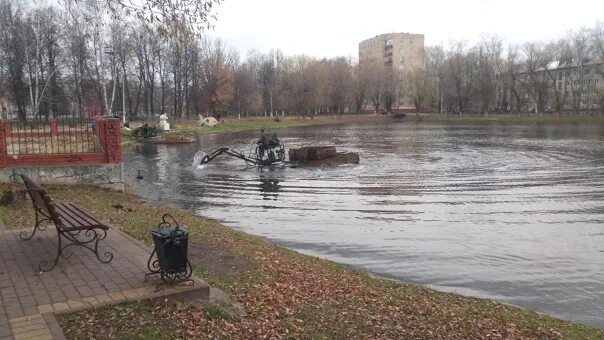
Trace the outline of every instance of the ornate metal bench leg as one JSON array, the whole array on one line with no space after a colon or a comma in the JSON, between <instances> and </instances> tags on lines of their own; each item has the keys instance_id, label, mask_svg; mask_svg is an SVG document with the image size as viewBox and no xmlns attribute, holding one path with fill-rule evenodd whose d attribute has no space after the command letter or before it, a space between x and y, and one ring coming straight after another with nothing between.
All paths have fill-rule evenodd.
<instances>
[{"instance_id":1,"label":"ornate metal bench leg","mask_svg":"<svg viewBox=\"0 0 604 340\"><path fill-rule=\"evenodd\" d=\"M75 232L67 231L61 233L65 238L71 242L63 247L62 251L71 255L71 253L65 252L66 248L70 247L79 246L88 250L92 252L97 258L101 263L107 263L111 262L113 258L113 254L107 250L103 255L99 254L98 243L102 240L106 238L107 234L105 230L101 229L98 232L97 229L89 229L82 233L79 231Z\"/></svg>"},{"instance_id":2,"label":"ornate metal bench leg","mask_svg":"<svg viewBox=\"0 0 604 340\"><path fill-rule=\"evenodd\" d=\"M51 220L47 218L41 219L39 219L39 215L37 211L35 213L36 218L36 222L33 230L30 235L28 231L23 231L19 233L19 237L23 240L30 240L35 234L37 230L43 231L46 229L46 225L43 225L42 222L50 221Z\"/></svg>"},{"instance_id":3,"label":"ornate metal bench leg","mask_svg":"<svg viewBox=\"0 0 604 340\"><path fill-rule=\"evenodd\" d=\"M53 262L51 264L49 261L43 260L39 263L38 269L42 272L46 272L50 271L56 266L63 251L62 244L62 235L59 231L58 234L58 238L57 253L55 258Z\"/></svg>"},{"instance_id":4,"label":"ornate metal bench leg","mask_svg":"<svg viewBox=\"0 0 604 340\"><path fill-rule=\"evenodd\" d=\"M75 237L81 233L79 232L73 232L75 233L58 231L58 248L55 260L51 263L48 261L44 260L40 262L39 267L40 271L45 272L52 270L56 265L61 256L69 258L71 255L70 247L79 246L89 250L94 253L98 260L102 263L110 263L114 257L112 253L108 251L101 255L99 252L98 245L99 241L105 239L107 234L105 230L101 230L102 234L93 229L89 229L83 235L88 239L82 240ZM62 238L64 237L69 243L63 246ZM94 248L92 245L94 242Z\"/></svg>"},{"instance_id":5,"label":"ornate metal bench leg","mask_svg":"<svg viewBox=\"0 0 604 340\"><path fill-rule=\"evenodd\" d=\"M94 231L96 240L95 239L95 243L94 250L93 251L97 258L101 263L108 263L112 261L114 255L111 252L107 251L103 254L104 259L101 258L98 251L98 245L99 241L105 239L107 235L107 234L106 230L102 230L104 236L100 237L96 231Z\"/></svg>"}]
</instances>

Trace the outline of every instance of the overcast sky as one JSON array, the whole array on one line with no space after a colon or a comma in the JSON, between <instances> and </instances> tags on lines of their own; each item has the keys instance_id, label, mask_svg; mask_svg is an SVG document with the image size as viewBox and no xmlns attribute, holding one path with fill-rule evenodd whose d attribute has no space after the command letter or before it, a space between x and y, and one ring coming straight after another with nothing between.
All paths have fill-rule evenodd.
<instances>
[{"instance_id":1,"label":"overcast sky","mask_svg":"<svg viewBox=\"0 0 604 340\"><path fill-rule=\"evenodd\" d=\"M405 1L383 0L223 0L216 10L218 18L214 31L209 34L222 38L244 55L251 47L261 51L280 49L287 54L305 54L318 57L347 56L357 56L358 42L382 33L395 32L424 33L427 45L446 44L451 40L465 39L472 43L478 41L483 34L496 34L506 39L506 43L518 43L541 40L545 41L563 36L570 30L593 25L597 20L604 21L604 0L452 0L448 1L426 0Z\"/></svg>"}]
</instances>

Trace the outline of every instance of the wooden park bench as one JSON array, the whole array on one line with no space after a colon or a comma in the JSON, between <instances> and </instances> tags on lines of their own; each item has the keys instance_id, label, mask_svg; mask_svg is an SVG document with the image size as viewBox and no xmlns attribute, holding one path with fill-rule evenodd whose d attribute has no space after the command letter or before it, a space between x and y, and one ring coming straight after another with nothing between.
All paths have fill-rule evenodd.
<instances>
[{"instance_id":1,"label":"wooden park bench","mask_svg":"<svg viewBox=\"0 0 604 340\"><path fill-rule=\"evenodd\" d=\"M13 174L10 178L14 181L21 179L25 186L25 189L33 204L36 219L34 230L30 233L25 231L20 233L20 238L24 240L29 240L33 237L37 230L43 231L46 227L45 222L51 222L55 225L58 236L58 244L56 257L53 262L42 260L39 264L39 270L44 272L52 270L55 267L61 256L68 258L72 254L65 249L74 246L80 246L92 251L100 262L105 263L110 263L114 255L110 252L106 252L101 256L98 251L98 242L106 238L108 227L104 224L85 211L70 203L64 203L52 201L47 191L36 182L25 175L17 174Z\"/></svg>"}]
</instances>

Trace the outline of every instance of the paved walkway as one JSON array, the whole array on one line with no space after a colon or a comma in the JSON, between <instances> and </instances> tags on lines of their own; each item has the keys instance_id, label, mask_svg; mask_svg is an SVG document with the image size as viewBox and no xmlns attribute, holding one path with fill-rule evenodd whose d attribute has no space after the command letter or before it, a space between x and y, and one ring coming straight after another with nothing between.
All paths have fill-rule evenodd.
<instances>
[{"instance_id":1,"label":"paved walkway","mask_svg":"<svg viewBox=\"0 0 604 340\"><path fill-rule=\"evenodd\" d=\"M80 247L71 247L73 255L69 259L62 258L51 272L39 273L37 268L40 260L53 260L56 253L57 234L53 226L49 226L47 230L40 232L30 241L22 241L18 236L19 230L0 230L0 340L9 339L41 339L62 338L63 336L54 315L73 312L99 306L175 294L191 294L207 298L209 291L207 284L197 279L193 286L184 285L170 286L159 292L154 292L158 281L142 282L147 269L147 260L152 249L115 228L111 228L106 239L99 244L100 251L110 250L115 256L110 264L101 264L91 252Z\"/></svg>"}]
</instances>

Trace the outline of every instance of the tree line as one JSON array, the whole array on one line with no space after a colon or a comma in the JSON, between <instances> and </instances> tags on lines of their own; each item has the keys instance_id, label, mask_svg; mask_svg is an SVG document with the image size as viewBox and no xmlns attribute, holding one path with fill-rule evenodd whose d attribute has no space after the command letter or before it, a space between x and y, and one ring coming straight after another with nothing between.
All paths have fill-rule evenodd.
<instances>
[{"instance_id":1,"label":"tree line","mask_svg":"<svg viewBox=\"0 0 604 340\"><path fill-rule=\"evenodd\" d=\"M554 61L587 67L591 59L604 57L604 31L602 23L571 33L568 37L547 44L532 43L504 48L503 38L488 37L472 47L461 41L452 43L450 49L434 46L425 48L425 68L400 74L379 61L360 64L352 57L319 58L302 55L287 56L278 50L262 53L253 49L244 56L221 40L208 38L185 23L173 22L169 29L142 15L128 16L128 7L116 6L111 15L94 1L63 0L60 6L40 6L13 0L0 0L0 100L6 110L22 119L35 116L68 115L72 116L125 114L129 117L147 117L166 112L173 117L186 118L198 115L296 115L313 116L317 114L358 113L366 110L389 111L404 107L441 112L459 112L528 111L533 100L542 112L553 99L559 112L565 104L564 94L556 94L556 73L549 67ZM601 63L596 72L604 75ZM604 93L598 92L600 102Z\"/></svg>"},{"instance_id":2,"label":"tree line","mask_svg":"<svg viewBox=\"0 0 604 340\"><path fill-rule=\"evenodd\" d=\"M511 44L505 47L503 38L495 36L484 37L480 42L470 47L465 41L458 41L451 44L448 50L435 46L426 48L426 74L430 82L427 95L431 98L431 106L434 111L459 113L466 112L484 113L495 112L534 113L572 111L604 111L604 23L598 22L591 27L572 31L562 38L547 42L529 42L518 45Z\"/></svg>"}]
</instances>

